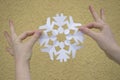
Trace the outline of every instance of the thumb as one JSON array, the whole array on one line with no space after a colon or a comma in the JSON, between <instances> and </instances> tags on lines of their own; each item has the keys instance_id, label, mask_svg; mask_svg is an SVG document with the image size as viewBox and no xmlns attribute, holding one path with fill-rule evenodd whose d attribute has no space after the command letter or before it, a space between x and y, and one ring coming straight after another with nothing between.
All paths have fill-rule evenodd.
<instances>
[{"instance_id":1,"label":"thumb","mask_svg":"<svg viewBox=\"0 0 120 80\"><path fill-rule=\"evenodd\" d=\"M40 37L42 33L42 31L40 30L36 30L38 31L35 31L33 36L32 37L28 42L28 45L32 47L35 43Z\"/></svg>"},{"instance_id":2,"label":"thumb","mask_svg":"<svg viewBox=\"0 0 120 80\"><path fill-rule=\"evenodd\" d=\"M95 40L96 40L97 36L96 34L98 33L94 32L88 28L86 27L80 27L80 29L79 30L85 34L89 36Z\"/></svg>"}]
</instances>

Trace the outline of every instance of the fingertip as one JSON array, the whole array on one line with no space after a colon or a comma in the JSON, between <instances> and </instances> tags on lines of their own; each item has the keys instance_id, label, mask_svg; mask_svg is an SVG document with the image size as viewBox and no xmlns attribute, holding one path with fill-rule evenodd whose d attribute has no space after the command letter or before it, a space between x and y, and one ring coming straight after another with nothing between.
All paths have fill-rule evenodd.
<instances>
[{"instance_id":1,"label":"fingertip","mask_svg":"<svg viewBox=\"0 0 120 80\"><path fill-rule=\"evenodd\" d=\"M104 10L101 8L100 11L101 12Z\"/></svg>"},{"instance_id":2,"label":"fingertip","mask_svg":"<svg viewBox=\"0 0 120 80\"><path fill-rule=\"evenodd\" d=\"M104 13L104 9L102 7L100 10L103 15Z\"/></svg>"},{"instance_id":3,"label":"fingertip","mask_svg":"<svg viewBox=\"0 0 120 80\"><path fill-rule=\"evenodd\" d=\"M6 31L2 32L4 33L4 36L6 36Z\"/></svg>"},{"instance_id":4,"label":"fingertip","mask_svg":"<svg viewBox=\"0 0 120 80\"><path fill-rule=\"evenodd\" d=\"M43 31L42 29L39 30L41 34Z\"/></svg>"},{"instance_id":5,"label":"fingertip","mask_svg":"<svg viewBox=\"0 0 120 80\"><path fill-rule=\"evenodd\" d=\"M93 7L92 5L89 5L89 6L90 11Z\"/></svg>"},{"instance_id":6,"label":"fingertip","mask_svg":"<svg viewBox=\"0 0 120 80\"><path fill-rule=\"evenodd\" d=\"M4 37L7 38L7 31L4 31Z\"/></svg>"},{"instance_id":7,"label":"fingertip","mask_svg":"<svg viewBox=\"0 0 120 80\"><path fill-rule=\"evenodd\" d=\"M90 14L91 12L92 14L93 9L91 4L89 7Z\"/></svg>"},{"instance_id":8,"label":"fingertip","mask_svg":"<svg viewBox=\"0 0 120 80\"><path fill-rule=\"evenodd\" d=\"M9 24L13 23L12 22L11 18L10 20L9 18Z\"/></svg>"},{"instance_id":9,"label":"fingertip","mask_svg":"<svg viewBox=\"0 0 120 80\"><path fill-rule=\"evenodd\" d=\"M81 31L85 28L82 26L78 29Z\"/></svg>"},{"instance_id":10,"label":"fingertip","mask_svg":"<svg viewBox=\"0 0 120 80\"><path fill-rule=\"evenodd\" d=\"M89 36L90 30L89 29L85 27L81 27L80 30L82 32L85 34L88 34Z\"/></svg>"},{"instance_id":11,"label":"fingertip","mask_svg":"<svg viewBox=\"0 0 120 80\"><path fill-rule=\"evenodd\" d=\"M36 32L35 30L35 35L36 33L39 37L42 33L42 30L37 30Z\"/></svg>"},{"instance_id":12,"label":"fingertip","mask_svg":"<svg viewBox=\"0 0 120 80\"><path fill-rule=\"evenodd\" d=\"M8 32L6 31L2 32L4 33Z\"/></svg>"},{"instance_id":13,"label":"fingertip","mask_svg":"<svg viewBox=\"0 0 120 80\"><path fill-rule=\"evenodd\" d=\"M7 32L8 31L5 31L3 32L6 37Z\"/></svg>"},{"instance_id":14,"label":"fingertip","mask_svg":"<svg viewBox=\"0 0 120 80\"><path fill-rule=\"evenodd\" d=\"M79 29L82 33L86 34L86 32L87 28L85 27L80 27L80 29Z\"/></svg>"},{"instance_id":15,"label":"fingertip","mask_svg":"<svg viewBox=\"0 0 120 80\"><path fill-rule=\"evenodd\" d=\"M104 8L102 8L100 9L104 11Z\"/></svg>"},{"instance_id":16,"label":"fingertip","mask_svg":"<svg viewBox=\"0 0 120 80\"><path fill-rule=\"evenodd\" d=\"M9 19L9 24L11 21L11 19Z\"/></svg>"},{"instance_id":17,"label":"fingertip","mask_svg":"<svg viewBox=\"0 0 120 80\"><path fill-rule=\"evenodd\" d=\"M40 29L39 31L42 33L45 29Z\"/></svg>"},{"instance_id":18,"label":"fingertip","mask_svg":"<svg viewBox=\"0 0 120 80\"><path fill-rule=\"evenodd\" d=\"M91 7L91 5L89 5L89 10Z\"/></svg>"},{"instance_id":19,"label":"fingertip","mask_svg":"<svg viewBox=\"0 0 120 80\"><path fill-rule=\"evenodd\" d=\"M86 28L82 28L79 30L83 33L88 35L89 34L89 30Z\"/></svg>"},{"instance_id":20,"label":"fingertip","mask_svg":"<svg viewBox=\"0 0 120 80\"><path fill-rule=\"evenodd\" d=\"M10 27L13 26L13 22L10 18L9 20L9 25Z\"/></svg>"}]
</instances>

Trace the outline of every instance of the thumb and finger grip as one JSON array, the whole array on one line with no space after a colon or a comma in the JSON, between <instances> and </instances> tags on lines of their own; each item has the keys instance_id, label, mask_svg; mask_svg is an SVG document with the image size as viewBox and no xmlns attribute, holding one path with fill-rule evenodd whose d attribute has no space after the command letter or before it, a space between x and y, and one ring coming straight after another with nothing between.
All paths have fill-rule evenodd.
<instances>
[{"instance_id":1,"label":"thumb and finger grip","mask_svg":"<svg viewBox=\"0 0 120 80\"><path fill-rule=\"evenodd\" d=\"M83 32L85 34L91 37L96 40L96 36L98 35L96 35L97 33L89 29L90 28L81 27L79 30Z\"/></svg>"},{"instance_id":2,"label":"thumb and finger grip","mask_svg":"<svg viewBox=\"0 0 120 80\"><path fill-rule=\"evenodd\" d=\"M28 42L29 46L31 46L32 47L39 38L42 32L43 31L37 30L39 31L35 31L33 36L32 37Z\"/></svg>"},{"instance_id":3,"label":"thumb and finger grip","mask_svg":"<svg viewBox=\"0 0 120 80\"><path fill-rule=\"evenodd\" d=\"M32 36L34 33L34 31L27 31L23 33L19 36L18 35L18 40L22 41L23 40L27 38L28 36Z\"/></svg>"},{"instance_id":4,"label":"thumb and finger grip","mask_svg":"<svg viewBox=\"0 0 120 80\"><path fill-rule=\"evenodd\" d=\"M102 30L103 28L103 26L99 23L95 22L91 22L93 23L90 23L82 27L90 28L88 29L94 28Z\"/></svg>"}]
</instances>

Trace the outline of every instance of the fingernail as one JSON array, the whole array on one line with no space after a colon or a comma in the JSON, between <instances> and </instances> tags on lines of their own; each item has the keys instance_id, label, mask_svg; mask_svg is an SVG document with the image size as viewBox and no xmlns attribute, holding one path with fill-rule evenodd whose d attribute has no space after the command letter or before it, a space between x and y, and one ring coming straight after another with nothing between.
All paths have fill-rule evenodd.
<instances>
[{"instance_id":1,"label":"fingernail","mask_svg":"<svg viewBox=\"0 0 120 80\"><path fill-rule=\"evenodd\" d=\"M13 20L9 19L9 23L12 23L12 21Z\"/></svg>"},{"instance_id":2,"label":"fingernail","mask_svg":"<svg viewBox=\"0 0 120 80\"><path fill-rule=\"evenodd\" d=\"M80 31L83 30L84 27L82 25L79 29Z\"/></svg>"},{"instance_id":3,"label":"fingernail","mask_svg":"<svg viewBox=\"0 0 120 80\"><path fill-rule=\"evenodd\" d=\"M37 33L35 34L41 35L41 30L39 30L35 32Z\"/></svg>"},{"instance_id":4,"label":"fingernail","mask_svg":"<svg viewBox=\"0 0 120 80\"><path fill-rule=\"evenodd\" d=\"M91 5L89 5L89 8L91 8Z\"/></svg>"}]
</instances>

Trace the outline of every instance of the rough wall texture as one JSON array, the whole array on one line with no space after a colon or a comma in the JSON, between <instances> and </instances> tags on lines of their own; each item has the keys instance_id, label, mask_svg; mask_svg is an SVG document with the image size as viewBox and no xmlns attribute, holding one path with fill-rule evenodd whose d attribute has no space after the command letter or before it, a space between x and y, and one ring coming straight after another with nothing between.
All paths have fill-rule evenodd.
<instances>
[{"instance_id":1,"label":"rough wall texture","mask_svg":"<svg viewBox=\"0 0 120 80\"><path fill-rule=\"evenodd\" d=\"M38 29L38 26L41 25L45 24L46 18L50 16L52 17L53 16L57 13L61 13L61 12L68 16L71 15L76 22L81 22L82 24L86 24L93 21L92 17L89 12L88 7L90 4L94 5L95 9L99 12L99 8L104 8L107 19L107 21L111 27L112 30L115 35L115 37L120 45L120 0L0 0L0 80L14 80L15 78L15 72L14 61L12 57L4 50L7 45L6 41L3 35L3 31L10 31L8 25L8 20L11 19L14 21L15 25L16 32L19 34L27 30ZM77 53L76 57L77 58L68 60L69 61L65 63L61 63L58 61L50 61L48 54L42 53L39 51L40 47L38 43L34 46L32 59L31 60L31 72L32 80L120 80L120 66L106 57L106 56L102 50L100 50L96 43L89 37L85 35L84 48L80 49Z\"/></svg>"}]
</instances>

